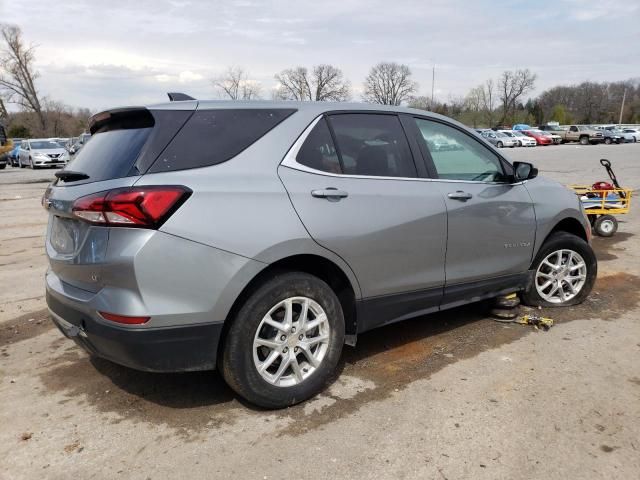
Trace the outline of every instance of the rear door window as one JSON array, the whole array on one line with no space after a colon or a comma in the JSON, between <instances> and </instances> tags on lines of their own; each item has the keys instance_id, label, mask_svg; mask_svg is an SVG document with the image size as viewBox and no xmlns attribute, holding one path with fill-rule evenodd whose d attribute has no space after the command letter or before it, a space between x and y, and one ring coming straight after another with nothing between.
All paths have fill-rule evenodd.
<instances>
[{"instance_id":1,"label":"rear door window","mask_svg":"<svg viewBox=\"0 0 640 480\"><path fill-rule=\"evenodd\" d=\"M332 137L325 118L321 118L309 134L296 157L296 162L307 167L317 170L330 173L342 173L342 169Z\"/></svg>"},{"instance_id":2,"label":"rear door window","mask_svg":"<svg viewBox=\"0 0 640 480\"><path fill-rule=\"evenodd\" d=\"M215 165L229 160L247 148L297 110L293 109L212 109L196 111L167 148L149 169L152 173L187 169Z\"/></svg>"},{"instance_id":3,"label":"rear door window","mask_svg":"<svg viewBox=\"0 0 640 480\"><path fill-rule=\"evenodd\" d=\"M345 174L369 176L396 177L416 177L417 173L409 145L400 121L396 115L353 113L355 114L335 114L328 117L329 123L333 131L342 168Z\"/></svg>"}]
</instances>

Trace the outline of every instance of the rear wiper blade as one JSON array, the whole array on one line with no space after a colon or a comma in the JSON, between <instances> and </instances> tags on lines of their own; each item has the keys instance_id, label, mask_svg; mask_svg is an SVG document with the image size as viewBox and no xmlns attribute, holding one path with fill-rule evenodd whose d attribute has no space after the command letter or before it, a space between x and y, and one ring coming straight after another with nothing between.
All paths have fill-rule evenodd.
<instances>
[{"instance_id":1,"label":"rear wiper blade","mask_svg":"<svg viewBox=\"0 0 640 480\"><path fill-rule=\"evenodd\" d=\"M69 170L61 170L63 171L56 172L55 175L58 178L64 181L75 181L82 180L90 178L86 173Z\"/></svg>"}]
</instances>

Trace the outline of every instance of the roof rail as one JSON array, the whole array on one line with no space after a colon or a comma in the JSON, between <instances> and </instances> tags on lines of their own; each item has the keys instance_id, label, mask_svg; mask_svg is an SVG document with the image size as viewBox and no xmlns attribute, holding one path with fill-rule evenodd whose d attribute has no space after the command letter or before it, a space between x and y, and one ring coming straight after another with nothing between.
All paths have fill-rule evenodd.
<instances>
[{"instance_id":1,"label":"roof rail","mask_svg":"<svg viewBox=\"0 0 640 480\"><path fill-rule=\"evenodd\" d=\"M196 100L196 99L190 96L183 93L177 92L168 92L167 94L171 102L172 101L181 101Z\"/></svg>"}]
</instances>

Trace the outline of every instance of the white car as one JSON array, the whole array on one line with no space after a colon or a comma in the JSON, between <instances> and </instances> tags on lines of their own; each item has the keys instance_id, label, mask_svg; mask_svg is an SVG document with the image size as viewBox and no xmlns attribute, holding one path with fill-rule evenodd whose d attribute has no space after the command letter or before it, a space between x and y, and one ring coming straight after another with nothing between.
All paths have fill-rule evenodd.
<instances>
[{"instance_id":1,"label":"white car","mask_svg":"<svg viewBox=\"0 0 640 480\"><path fill-rule=\"evenodd\" d=\"M511 134L516 142L517 146L528 147L535 147L537 144L535 139L528 136L518 130L499 130L505 134Z\"/></svg>"},{"instance_id":2,"label":"white car","mask_svg":"<svg viewBox=\"0 0 640 480\"><path fill-rule=\"evenodd\" d=\"M481 135L483 137L498 148L508 147L512 148L516 146L517 142L514 138L510 137L503 133L499 131L488 130L482 132Z\"/></svg>"},{"instance_id":3,"label":"white car","mask_svg":"<svg viewBox=\"0 0 640 480\"><path fill-rule=\"evenodd\" d=\"M623 128L622 130L625 134L629 134L633 136L634 140L633 141L634 143L640 141L640 129L636 128Z\"/></svg>"},{"instance_id":4,"label":"white car","mask_svg":"<svg viewBox=\"0 0 640 480\"><path fill-rule=\"evenodd\" d=\"M22 168L29 166L33 169L45 167L65 166L69 160L69 155L65 148L56 142L48 139L29 139L22 141L19 153L19 166Z\"/></svg>"}]
</instances>

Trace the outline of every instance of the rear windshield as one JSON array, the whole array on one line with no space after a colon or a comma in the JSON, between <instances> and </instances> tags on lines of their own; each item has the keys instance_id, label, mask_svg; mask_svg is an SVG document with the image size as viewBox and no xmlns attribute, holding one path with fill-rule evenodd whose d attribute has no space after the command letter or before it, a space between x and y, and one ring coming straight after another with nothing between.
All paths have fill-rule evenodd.
<instances>
[{"instance_id":1,"label":"rear windshield","mask_svg":"<svg viewBox=\"0 0 640 480\"><path fill-rule=\"evenodd\" d=\"M100 181L128 176L134 173L131 171L142 148L146 142L152 130L152 127L142 128L110 130L94 134L77 155L68 165L65 169L87 174L91 181Z\"/></svg>"},{"instance_id":2,"label":"rear windshield","mask_svg":"<svg viewBox=\"0 0 640 480\"><path fill-rule=\"evenodd\" d=\"M247 148L285 119L295 112L295 109L235 109L231 110L214 109L197 111L193 115L166 149L149 169L150 173L180 170L215 165L229 160Z\"/></svg>"}]
</instances>

